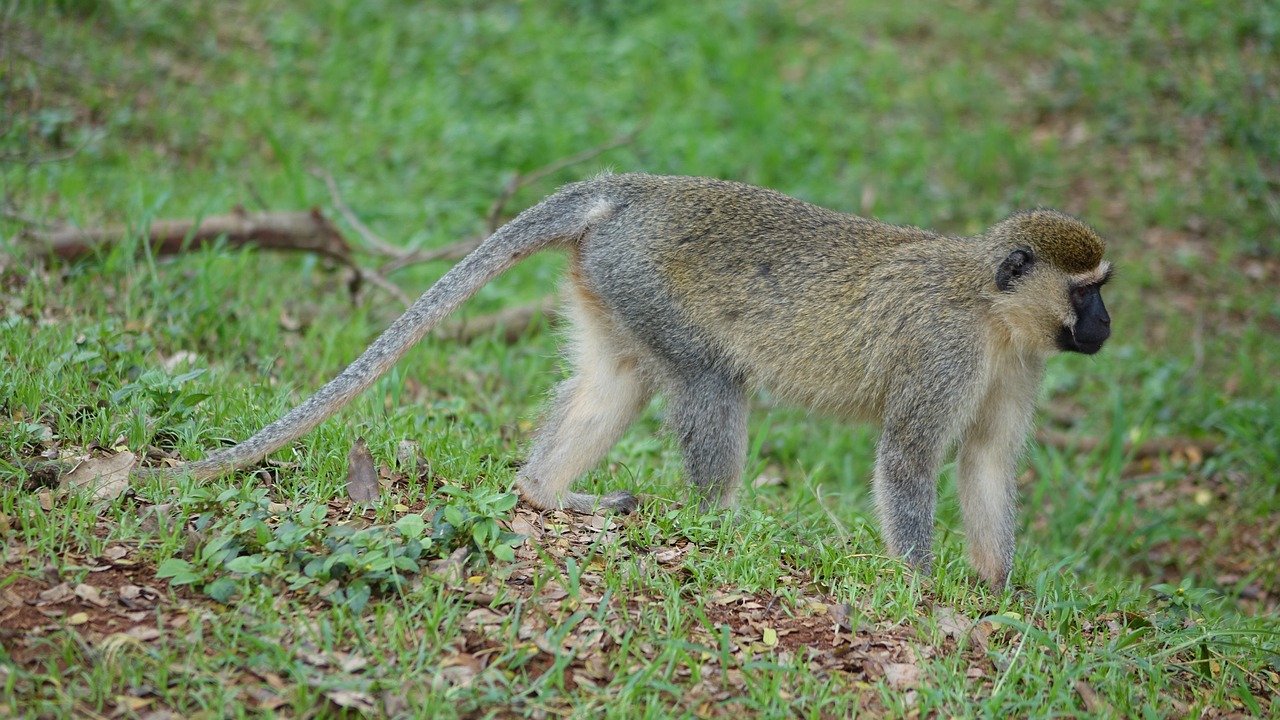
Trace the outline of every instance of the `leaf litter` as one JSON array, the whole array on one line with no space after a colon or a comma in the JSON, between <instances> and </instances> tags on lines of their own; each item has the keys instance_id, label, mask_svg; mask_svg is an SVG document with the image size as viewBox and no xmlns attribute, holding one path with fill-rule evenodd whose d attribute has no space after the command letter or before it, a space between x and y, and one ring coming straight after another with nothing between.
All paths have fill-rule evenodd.
<instances>
[{"instance_id":1,"label":"leaf litter","mask_svg":"<svg viewBox=\"0 0 1280 720\"><path fill-rule=\"evenodd\" d=\"M515 549L514 562L484 562L463 548L425 567L412 586L458 608L450 634L431 640L436 631L409 617L407 624L431 649L431 662L411 672L379 646L379 613L365 613L359 620L374 645L349 634L334 646L317 647L315 630L286 624L272 640L299 660L293 665L248 668L228 679L249 708L286 715L300 684L319 692L331 714L382 715L413 707L424 693L450 693L463 717L493 712L484 696L508 697L512 687L524 687L514 714L567 712L581 695L601 692L672 657L657 633L635 631L656 626L669 589L649 585L645 576L687 577L690 558L707 550L679 536L655 537L648 546L638 545L623 535L624 524L637 521L610 516L535 511L519 505L500 524L527 539ZM893 690L906 708L916 707L918 689L929 686L931 667L941 658L960 665L976 698L988 694L1004 667L995 664L1021 640L1016 627L992 618L975 620L942 603L923 601L914 620L894 621L859 597L845 603L827 593L800 567L789 567L786 594L728 586L692 591L679 601L697 610L680 612L684 622L701 613L684 632L688 653L665 676L681 693L669 697L671 708L705 717L726 717L745 711L741 701L758 682L759 664L805 671L781 676L778 693L799 693L805 676L838 686L868 715L887 714L878 685ZM109 543L94 557L67 556L67 563L88 571L64 577L51 569L40 575L16 573L25 559L20 545L7 551L3 574L16 576L0 593L0 636L16 663L39 663L57 633L74 633L90 645L116 652L153 643L187 643L190 623L216 623L226 608L185 587L172 587L157 577L153 559L128 543ZM407 477L384 466L377 473L387 502L402 517L422 512L421 501L402 494ZM1147 619L1101 616L1083 628L1094 643L1113 642ZM326 523L373 522L377 512L349 496L328 502ZM116 712L161 717L168 711L157 694L141 692L115 698ZM324 623L330 608L318 598L283 591L278 602L291 602L298 617ZM637 567L637 579L624 594L612 590L605 581L611 562ZM1090 686L1080 683L1074 688L1084 707L1106 707ZM380 600L394 617L401 599L386 595ZM169 517L171 508L157 505L142 514ZM110 536L106 525L94 534Z\"/></svg>"}]
</instances>

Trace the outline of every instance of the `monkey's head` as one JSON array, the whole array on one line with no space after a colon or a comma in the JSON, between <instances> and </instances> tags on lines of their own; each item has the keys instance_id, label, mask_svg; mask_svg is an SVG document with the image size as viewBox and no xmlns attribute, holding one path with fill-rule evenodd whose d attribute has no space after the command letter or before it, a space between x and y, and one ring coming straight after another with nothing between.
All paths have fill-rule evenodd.
<instances>
[{"instance_id":1,"label":"monkey's head","mask_svg":"<svg viewBox=\"0 0 1280 720\"><path fill-rule=\"evenodd\" d=\"M1056 350L1092 354L1100 350L1110 334L1110 318L1101 295L1101 288L1113 274L1112 265L1103 258L1105 243L1091 227L1068 215L1050 210L1039 209L1013 215L992 228L986 236L995 242L1000 257L992 280L998 292L995 304L997 315L1005 321L1014 342L1021 346L1047 352Z\"/></svg>"}]
</instances>

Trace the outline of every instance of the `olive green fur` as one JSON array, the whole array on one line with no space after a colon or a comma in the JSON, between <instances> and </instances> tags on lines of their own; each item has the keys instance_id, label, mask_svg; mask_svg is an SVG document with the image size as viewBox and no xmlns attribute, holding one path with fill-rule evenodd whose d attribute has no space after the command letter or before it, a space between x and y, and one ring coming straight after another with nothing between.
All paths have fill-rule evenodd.
<instances>
[{"instance_id":1,"label":"olive green fur","mask_svg":"<svg viewBox=\"0 0 1280 720\"><path fill-rule=\"evenodd\" d=\"M1080 274L1094 269L1102 262L1105 250L1105 242L1092 228L1074 217L1057 211L1045 209L1036 209L1015 214L995 226L992 230L992 235L1002 235L1013 242L1022 244L1031 249L1036 257L1047 260L1069 274Z\"/></svg>"}]
</instances>

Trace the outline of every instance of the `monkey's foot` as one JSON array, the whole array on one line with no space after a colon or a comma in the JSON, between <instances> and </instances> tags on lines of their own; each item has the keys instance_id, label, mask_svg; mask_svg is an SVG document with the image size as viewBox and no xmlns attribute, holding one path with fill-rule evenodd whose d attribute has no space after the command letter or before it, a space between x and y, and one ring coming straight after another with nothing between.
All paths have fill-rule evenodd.
<instances>
[{"instance_id":1,"label":"monkey's foot","mask_svg":"<svg viewBox=\"0 0 1280 720\"><path fill-rule=\"evenodd\" d=\"M633 512L638 508L639 500L634 494L627 491L616 491L600 498L600 507L611 511L618 514L629 514Z\"/></svg>"},{"instance_id":2,"label":"monkey's foot","mask_svg":"<svg viewBox=\"0 0 1280 720\"><path fill-rule=\"evenodd\" d=\"M593 494L569 493L559 503L560 507L580 513L587 514L595 514L599 512L610 512L620 514L629 514L637 509L639 502L635 495L626 491L618 491L602 496L598 496Z\"/></svg>"}]
</instances>

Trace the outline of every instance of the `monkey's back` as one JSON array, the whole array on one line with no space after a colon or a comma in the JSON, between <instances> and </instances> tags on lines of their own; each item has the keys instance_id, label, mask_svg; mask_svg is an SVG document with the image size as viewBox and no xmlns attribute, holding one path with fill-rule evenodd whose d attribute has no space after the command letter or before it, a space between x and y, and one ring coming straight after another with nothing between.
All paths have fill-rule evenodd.
<instances>
[{"instance_id":1,"label":"monkey's back","mask_svg":"<svg viewBox=\"0 0 1280 720\"><path fill-rule=\"evenodd\" d=\"M616 328L651 358L656 368L673 367L680 376L696 375L700 368L734 368L744 379L768 389L782 399L841 416L882 417L887 399L909 388L926 390L921 396L947 397L941 386L957 380L955 368L972 366L954 359L972 356L974 305L981 303L985 279L973 240L946 237L915 228L894 226L821 208L767 189L731 182L698 178L619 175L590 181L604 202L576 248L573 272L582 274Z\"/></svg>"}]
</instances>

